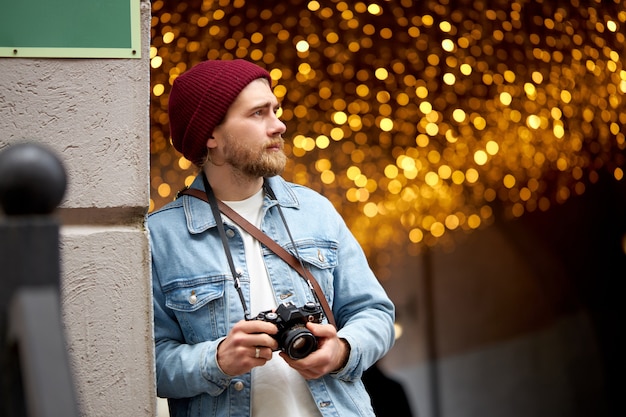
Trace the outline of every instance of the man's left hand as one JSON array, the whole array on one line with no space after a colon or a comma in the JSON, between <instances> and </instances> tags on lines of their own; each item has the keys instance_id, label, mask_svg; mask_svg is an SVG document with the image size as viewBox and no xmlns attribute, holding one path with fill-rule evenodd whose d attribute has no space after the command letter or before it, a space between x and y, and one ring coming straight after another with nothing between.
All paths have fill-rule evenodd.
<instances>
[{"instance_id":1,"label":"man's left hand","mask_svg":"<svg viewBox=\"0 0 626 417\"><path fill-rule=\"evenodd\" d=\"M280 353L281 357L294 369L300 373L306 379L317 379L329 373L337 371L343 367L347 362L350 351L349 343L344 339L340 339L334 326L326 324L307 323L307 327L318 340L318 349L302 359L293 359L283 352Z\"/></svg>"}]
</instances>

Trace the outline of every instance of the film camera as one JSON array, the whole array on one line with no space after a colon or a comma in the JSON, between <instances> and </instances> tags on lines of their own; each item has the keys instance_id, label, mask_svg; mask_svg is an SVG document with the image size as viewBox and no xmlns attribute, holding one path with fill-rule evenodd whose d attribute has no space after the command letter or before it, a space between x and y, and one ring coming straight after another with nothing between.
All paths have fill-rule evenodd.
<instances>
[{"instance_id":1,"label":"film camera","mask_svg":"<svg viewBox=\"0 0 626 417\"><path fill-rule=\"evenodd\" d=\"M267 311L259 313L253 320L261 320L275 324L278 328L278 332L271 336L278 341L279 348L286 353L293 359L300 359L305 357L318 348L317 339L306 327L307 322L321 323L323 316L323 311L317 303L313 302L307 302L301 309L290 302L286 302L279 305L275 312Z\"/></svg>"}]
</instances>

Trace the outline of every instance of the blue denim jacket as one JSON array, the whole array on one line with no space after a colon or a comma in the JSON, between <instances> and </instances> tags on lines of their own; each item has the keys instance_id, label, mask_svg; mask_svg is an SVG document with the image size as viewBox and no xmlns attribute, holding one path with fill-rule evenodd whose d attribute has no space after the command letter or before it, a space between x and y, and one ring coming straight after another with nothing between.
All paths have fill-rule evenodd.
<instances>
[{"instance_id":1,"label":"blue denim jacket","mask_svg":"<svg viewBox=\"0 0 626 417\"><path fill-rule=\"evenodd\" d=\"M185 195L148 216L153 280L157 391L160 397L169 398L171 416L250 416L251 373L231 377L220 370L216 359L217 346L233 325L244 317L241 304L210 207L207 202ZM347 364L341 371L307 382L315 401L323 416L374 416L369 397L360 379L362 373L390 349L394 340L394 306L370 269L361 248L338 213L327 199L310 189L284 181L281 177L267 179L276 196L277 201L264 197L262 230L281 245L295 255L291 241L275 205L280 204L300 256L318 281L333 311L340 336L349 342L351 349ZM299 274L268 249L263 247L263 255L278 303L290 301L299 306L313 299L311 291ZM237 229L225 225L235 266L241 275L241 287L248 306L250 301L248 272L246 266L243 241ZM191 187L203 189L202 180L198 176Z\"/></svg>"}]
</instances>

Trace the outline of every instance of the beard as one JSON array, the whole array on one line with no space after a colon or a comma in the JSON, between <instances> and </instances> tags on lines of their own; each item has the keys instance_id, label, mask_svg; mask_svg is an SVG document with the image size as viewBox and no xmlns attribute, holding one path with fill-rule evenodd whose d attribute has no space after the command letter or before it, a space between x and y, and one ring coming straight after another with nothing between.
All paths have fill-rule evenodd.
<instances>
[{"instance_id":1,"label":"beard","mask_svg":"<svg viewBox=\"0 0 626 417\"><path fill-rule=\"evenodd\" d=\"M280 150L268 150L266 144L253 148L245 145L231 135L227 135L227 140L224 158L226 163L230 165L237 171L247 177L255 178L276 176L282 173L286 164L287 158L283 150L283 139L278 139L280 142Z\"/></svg>"}]
</instances>

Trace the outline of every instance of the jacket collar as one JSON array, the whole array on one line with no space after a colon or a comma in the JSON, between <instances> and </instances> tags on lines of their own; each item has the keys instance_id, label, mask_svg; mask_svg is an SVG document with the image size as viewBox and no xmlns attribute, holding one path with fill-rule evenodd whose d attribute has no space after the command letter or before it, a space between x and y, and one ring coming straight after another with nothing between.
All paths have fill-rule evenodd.
<instances>
[{"instance_id":1,"label":"jacket collar","mask_svg":"<svg viewBox=\"0 0 626 417\"><path fill-rule=\"evenodd\" d=\"M181 197L187 225L189 232L193 234L201 233L212 227L216 227L216 222L208 203L192 196L188 195L183 195ZM287 182L280 175L265 179L271 188L276 196L276 200L271 200L267 194L264 197L264 209L266 210L277 203L282 207L286 207L299 209L300 204L294 192ZM199 174L194 180L190 187L205 191L202 178Z\"/></svg>"}]
</instances>

